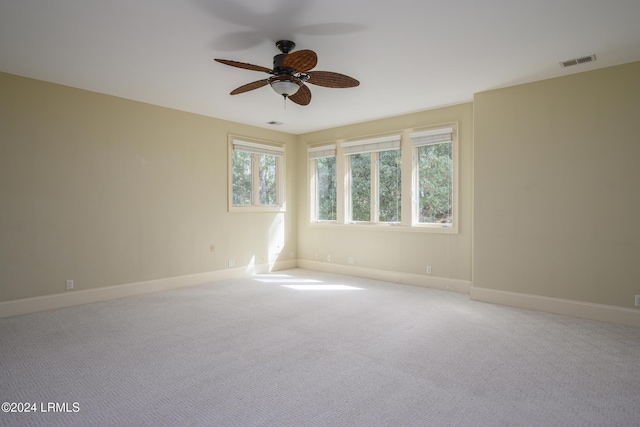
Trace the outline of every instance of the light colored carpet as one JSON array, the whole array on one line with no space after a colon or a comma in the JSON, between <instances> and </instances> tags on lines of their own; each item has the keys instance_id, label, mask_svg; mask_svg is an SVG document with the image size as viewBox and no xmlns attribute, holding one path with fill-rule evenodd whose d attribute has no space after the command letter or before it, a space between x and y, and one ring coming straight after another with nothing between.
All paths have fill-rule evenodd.
<instances>
[{"instance_id":1,"label":"light colored carpet","mask_svg":"<svg viewBox=\"0 0 640 427\"><path fill-rule=\"evenodd\" d=\"M35 402L38 413L12 414L0 413L0 425L142 426L640 426L640 329L469 301L468 295L296 269L287 271L45 312L0 319L0 399L4 402ZM40 404L48 402L78 404L77 413L40 412Z\"/></svg>"}]
</instances>

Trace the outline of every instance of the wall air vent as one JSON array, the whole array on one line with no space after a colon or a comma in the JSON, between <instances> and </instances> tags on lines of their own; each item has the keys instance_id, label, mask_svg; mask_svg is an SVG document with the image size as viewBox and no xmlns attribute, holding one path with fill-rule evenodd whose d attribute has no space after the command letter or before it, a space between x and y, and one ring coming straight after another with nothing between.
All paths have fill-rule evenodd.
<instances>
[{"instance_id":1,"label":"wall air vent","mask_svg":"<svg viewBox=\"0 0 640 427\"><path fill-rule=\"evenodd\" d=\"M594 55L571 59L566 61L560 62L561 67L565 67L582 64L595 61L596 59L595 53Z\"/></svg>"}]
</instances>

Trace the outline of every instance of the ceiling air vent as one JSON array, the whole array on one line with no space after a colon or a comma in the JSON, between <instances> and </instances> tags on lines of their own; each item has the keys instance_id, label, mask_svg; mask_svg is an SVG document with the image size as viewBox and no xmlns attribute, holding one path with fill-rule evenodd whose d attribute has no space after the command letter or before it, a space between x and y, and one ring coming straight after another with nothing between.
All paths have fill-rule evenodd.
<instances>
[{"instance_id":1,"label":"ceiling air vent","mask_svg":"<svg viewBox=\"0 0 640 427\"><path fill-rule=\"evenodd\" d=\"M596 60L596 58L595 54L593 55L571 59L566 61L560 62L560 64L563 68L565 67L592 62Z\"/></svg>"}]
</instances>

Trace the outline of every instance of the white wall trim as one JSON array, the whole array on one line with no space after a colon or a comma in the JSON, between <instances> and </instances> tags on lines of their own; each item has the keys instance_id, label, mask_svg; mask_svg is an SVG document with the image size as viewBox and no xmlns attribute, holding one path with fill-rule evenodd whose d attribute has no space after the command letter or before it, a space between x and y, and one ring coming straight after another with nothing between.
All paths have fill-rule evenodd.
<instances>
[{"instance_id":1,"label":"white wall trim","mask_svg":"<svg viewBox=\"0 0 640 427\"><path fill-rule=\"evenodd\" d=\"M471 287L471 281L406 273L394 271L380 270L353 266L351 265L344 265L299 259L296 264L299 268L353 276L391 282L459 292L468 294Z\"/></svg>"},{"instance_id":2,"label":"white wall trim","mask_svg":"<svg viewBox=\"0 0 640 427\"><path fill-rule=\"evenodd\" d=\"M42 296L0 302L0 318L90 303L183 287L194 286L217 281L299 267L305 269L353 276L464 293L468 293L472 300L595 320L640 327L640 310L548 297L475 287L469 281L366 268L305 260L286 260L271 265L266 264L214 271L190 275L117 285L93 289L81 290Z\"/></svg>"},{"instance_id":3,"label":"white wall trim","mask_svg":"<svg viewBox=\"0 0 640 427\"><path fill-rule=\"evenodd\" d=\"M548 297L483 288L472 286L470 290L470 296L472 300L516 307L570 316L631 326L640 327L640 310L636 310L627 308Z\"/></svg>"},{"instance_id":4,"label":"white wall trim","mask_svg":"<svg viewBox=\"0 0 640 427\"><path fill-rule=\"evenodd\" d=\"M139 282L110 286L93 289L80 290L61 293L0 302L0 318L49 310L131 296L177 288L204 284L217 281L287 269L296 267L296 260L289 260L270 264L263 264L237 268L220 270L196 274Z\"/></svg>"}]
</instances>

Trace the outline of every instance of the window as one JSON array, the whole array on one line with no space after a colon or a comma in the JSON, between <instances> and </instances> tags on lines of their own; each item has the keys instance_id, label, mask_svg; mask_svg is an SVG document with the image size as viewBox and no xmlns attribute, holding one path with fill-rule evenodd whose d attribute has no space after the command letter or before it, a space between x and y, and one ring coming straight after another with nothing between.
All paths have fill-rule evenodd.
<instances>
[{"instance_id":1,"label":"window","mask_svg":"<svg viewBox=\"0 0 640 427\"><path fill-rule=\"evenodd\" d=\"M401 134L356 140L340 141L330 145L326 144L308 147L309 171L309 219L312 224L325 223L329 226L348 227L352 226L378 228L393 226L396 230L441 233L458 233L458 227L458 171L458 122L453 122L428 128L406 129Z\"/></svg>"},{"instance_id":2,"label":"window","mask_svg":"<svg viewBox=\"0 0 640 427\"><path fill-rule=\"evenodd\" d=\"M336 147L335 145L315 147L308 149L308 155L310 162L310 174L312 186L311 195L312 201L311 205L312 221L335 221L337 218L337 192Z\"/></svg>"},{"instance_id":3,"label":"window","mask_svg":"<svg viewBox=\"0 0 640 427\"><path fill-rule=\"evenodd\" d=\"M343 143L342 147L347 159L346 165L348 173L349 181L347 196L348 216L350 222L391 223L399 223L401 219L401 164L400 135Z\"/></svg>"},{"instance_id":4,"label":"window","mask_svg":"<svg viewBox=\"0 0 640 427\"><path fill-rule=\"evenodd\" d=\"M253 211L283 211L285 206L284 199L284 159L285 149L283 144L270 143L229 135L230 152L229 161L229 211L236 211L248 210Z\"/></svg>"},{"instance_id":5,"label":"window","mask_svg":"<svg viewBox=\"0 0 640 427\"><path fill-rule=\"evenodd\" d=\"M444 227L451 227L458 222L453 220L456 208L456 199L455 166L457 159L457 144L454 144L454 127L447 127L411 133L410 138L413 154L413 167L414 173L413 184L414 204L413 225L426 225Z\"/></svg>"}]
</instances>

